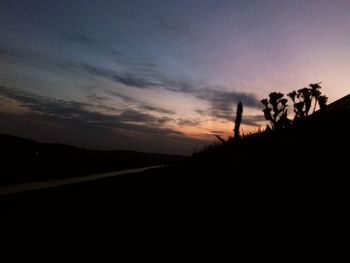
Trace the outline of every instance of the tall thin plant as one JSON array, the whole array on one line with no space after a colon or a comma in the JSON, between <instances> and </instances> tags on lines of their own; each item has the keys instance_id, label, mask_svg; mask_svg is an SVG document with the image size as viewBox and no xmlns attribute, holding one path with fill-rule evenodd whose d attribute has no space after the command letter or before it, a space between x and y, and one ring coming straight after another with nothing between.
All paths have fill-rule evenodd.
<instances>
[{"instance_id":1,"label":"tall thin plant","mask_svg":"<svg viewBox=\"0 0 350 263\"><path fill-rule=\"evenodd\" d=\"M240 127L242 119L243 110L243 106L242 102L239 102L237 106L236 117L235 121L234 134L234 138L238 139L239 137L240 139Z\"/></svg>"}]
</instances>

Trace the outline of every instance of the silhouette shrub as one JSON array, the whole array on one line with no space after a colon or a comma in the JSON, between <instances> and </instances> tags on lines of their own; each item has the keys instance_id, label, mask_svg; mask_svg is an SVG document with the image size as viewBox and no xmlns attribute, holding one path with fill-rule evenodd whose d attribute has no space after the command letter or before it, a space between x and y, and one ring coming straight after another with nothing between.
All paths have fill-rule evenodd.
<instances>
[{"instance_id":1,"label":"silhouette shrub","mask_svg":"<svg viewBox=\"0 0 350 263\"><path fill-rule=\"evenodd\" d=\"M294 120L302 119L306 117L315 112L318 105L321 110L324 109L327 103L328 97L324 95L321 95L320 89L321 89L320 83L316 83L311 85L310 83L309 88L305 87L296 91L290 92L287 96L292 99L295 115ZM311 111L313 105L313 109L311 113Z\"/></svg>"},{"instance_id":2,"label":"silhouette shrub","mask_svg":"<svg viewBox=\"0 0 350 263\"><path fill-rule=\"evenodd\" d=\"M274 130L284 128L290 126L291 121L289 120L287 116L288 112L288 103L287 105L288 100L286 99L282 93L274 92L273 92L269 94L269 99L265 99L261 100L261 102L265 107L263 110L265 119L269 121L270 121L271 127Z\"/></svg>"},{"instance_id":3,"label":"silhouette shrub","mask_svg":"<svg viewBox=\"0 0 350 263\"><path fill-rule=\"evenodd\" d=\"M286 95L292 100L293 104L293 108L295 115L293 120L296 121L307 117L315 112L318 106L322 111L326 107L328 98L327 96L321 94L321 88L320 83L309 84L309 87L305 87L296 91L294 90ZM292 122L288 117L288 101L282 93L276 92L269 93L269 97L260 101L265 107L263 110L265 119L269 121L272 127L267 126L267 130L275 130L288 127L290 126Z\"/></svg>"}]
</instances>

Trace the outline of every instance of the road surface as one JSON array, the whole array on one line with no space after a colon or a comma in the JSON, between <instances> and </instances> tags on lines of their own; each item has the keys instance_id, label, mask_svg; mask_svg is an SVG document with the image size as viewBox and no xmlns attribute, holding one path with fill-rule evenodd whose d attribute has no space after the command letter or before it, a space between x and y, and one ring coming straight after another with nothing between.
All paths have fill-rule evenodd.
<instances>
[{"instance_id":1,"label":"road surface","mask_svg":"<svg viewBox=\"0 0 350 263\"><path fill-rule=\"evenodd\" d=\"M157 168L164 167L164 164L159 166L154 166L139 168L130 169L112 172L95 174L70 178L58 179L42 181L33 182L4 186L0 186L0 195L5 195L18 193L42 189L52 188L60 186L73 184L90 181L97 180L103 178L112 177L122 175L139 173L147 170Z\"/></svg>"}]
</instances>

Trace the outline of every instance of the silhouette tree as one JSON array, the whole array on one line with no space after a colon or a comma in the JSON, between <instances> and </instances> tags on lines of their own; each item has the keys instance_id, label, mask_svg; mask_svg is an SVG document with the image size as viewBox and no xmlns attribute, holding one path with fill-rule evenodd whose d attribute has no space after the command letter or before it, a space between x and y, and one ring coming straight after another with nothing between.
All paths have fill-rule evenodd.
<instances>
[{"instance_id":1,"label":"silhouette tree","mask_svg":"<svg viewBox=\"0 0 350 263\"><path fill-rule=\"evenodd\" d=\"M288 98L289 96L293 102L293 104L295 115L294 120L300 119L309 116L312 105L313 103L313 109L311 113L314 113L316 110L318 104L320 109L323 109L326 105L328 100L327 96L321 95L320 89L321 89L320 83L315 83L309 85L310 88L305 87L296 91L291 92L287 94Z\"/></svg>"},{"instance_id":2,"label":"silhouette tree","mask_svg":"<svg viewBox=\"0 0 350 263\"><path fill-rule=\"evenodd\" d=\"M261 102L265 107L263 110L265 119L271 122L271 128L274 130L284 128L290 126L291 122L288 118L287 116L288 112L288 103L287 105L288 100L286 99L282 93L274 92L273 92L269 94L269 99L265 99L261 100Z\"/></svg>"}]
</instances>

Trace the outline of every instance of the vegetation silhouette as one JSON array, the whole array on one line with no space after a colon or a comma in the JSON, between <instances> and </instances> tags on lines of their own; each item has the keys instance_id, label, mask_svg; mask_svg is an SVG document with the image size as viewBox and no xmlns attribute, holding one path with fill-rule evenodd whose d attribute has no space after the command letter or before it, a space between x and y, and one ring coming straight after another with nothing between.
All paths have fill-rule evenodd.
<instances>
[{"instance_id":1,"label":"vegetation silhouette","mask_svg":"<svg viewBox=\"0 0 350 263\"><path fill-rule=\"evenodd\" d=\"M297 122L307 117L311 114L315 113L318 105L320 110L324 110L327 104L328 98L327 96L321 94L320 90L321 88L320 83L309 84L309 88L305 87L296 91L295 90L287 94L287 95L291 100L293 104L294 116L293 121L288 118L288 99L284 98L284 94L277 92L271 92L269 95L269 99L266 98L260 101L265 107L263 110L264 116L266 120L270 122L271 126L267 126L267 130L277 130L290 127L292 124L292 122ZM311 110L313 106L313 110Z\"/></svg>"},{"instance_id":2,"label":"vegetation silhouette","mask_svg":"<svg viewBox=\"0 0 350 263\"><path fill-rule=\"evenodd\" d=\"M216 135L217 139L223 143L226 143L231 141L234 139L238 140L241 136L240 135L240 127L242 119L243 110L243 106L242 102L239 102L237 106L235 122L234 131L233 129L234 135L234 137L230 137L226 140L221 137L222 136Z\"/></svg>"},{"instance_id":3,"label":"vegetation silhouette","mask_svg":"<svg viewBox=\"0 0 350 263\"><path fill-rule=\"evenodd\" d=\"M238 139L239 137L240 139L240 126L242 118L243 110L243 106L242 102L239 102L237 106L236 116L235 123L234 134L234 138Z\"/></svg>"},{"instance_id":4,"label":"vegetation silhouette","mask_svg":"<svg viewBox=\"0 0 350 263\"><path fill-rule=\"evenodd\" d=\"M290 121L287 116L288 112L287 105L288 100L286 99L282 93L274 92L273 92L269 94L269 99L265 99L261 100L261 102L265 107L263 110L265 119L269 121L270 121L272 129L279 129L287 127L290 125Z\"/></svg>"},{"instance_id":5,"label":"vegetation silhouette","mask_svg":"<svg viewBox=\"0 0 350 263\"><path fill-rule=\"evenodd\" d=\"M288 93L288 97L292 99L295 115L294 120L302 119L309 116L313 103L313 109L312 114L316 111L317 104L321 110L325 109L327 103L328 97L324 95L321 95L320 89L321 89L320 83L309 84L309 88L305 87L297 91L293 91Z\"/></svg>"}]
</instances>

